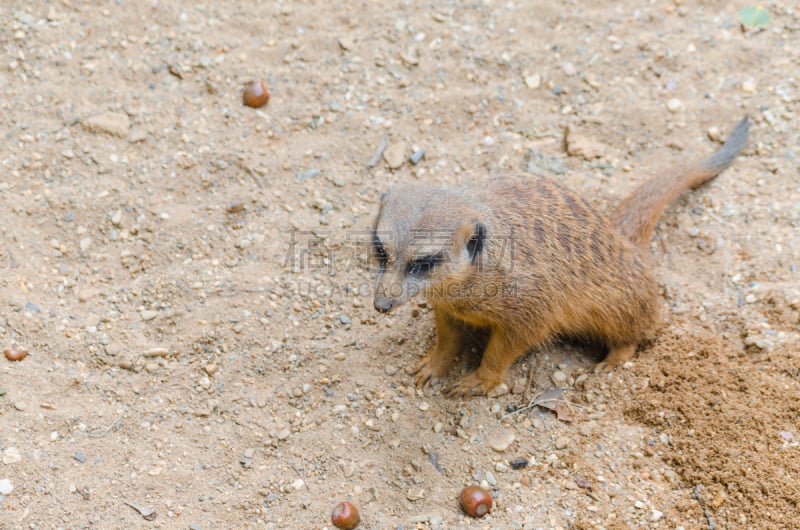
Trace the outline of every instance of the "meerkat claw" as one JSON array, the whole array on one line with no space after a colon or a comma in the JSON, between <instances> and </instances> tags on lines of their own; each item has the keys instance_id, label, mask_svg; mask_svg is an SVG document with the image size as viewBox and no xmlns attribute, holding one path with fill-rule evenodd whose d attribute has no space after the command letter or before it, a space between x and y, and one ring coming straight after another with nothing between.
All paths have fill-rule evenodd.
<instances>
[{"instance_id":1,"label":"meerkat claw","mask_svg":"<svg viewBox=\"0 0 800 530\"><path fill-rule=\"evenodd\" d=\"M605 361L601 361L594 366L593 373L595 374L599 374L604 372L607 373L612 371L614 367Z\"/></svg>"},{"instance_id":2,"label":"meerkat claw","mask_svg":"<svg viewBox=\"0 0 800 530\"><path fill-rule=\"evenodd\" d=\"M415 385L418 388L422 388L432 381L431 380L437 376L433 367L431 366L429 357L426 357L419 361L415 368L413 373Z\"/></svg>"},{"instance_id":3,"label":"meerkat claw","mask_svg":"<svg viewBox=\"0 0 800 530\"><path fill-rule=\"evenodd\" d=\"M462 398L470 396L478 396L487 395L488 392L487 385L477 377L475 373L471 373L466 376L447 392L447 396L454 398Z\"/></svg>"}]
</instances>

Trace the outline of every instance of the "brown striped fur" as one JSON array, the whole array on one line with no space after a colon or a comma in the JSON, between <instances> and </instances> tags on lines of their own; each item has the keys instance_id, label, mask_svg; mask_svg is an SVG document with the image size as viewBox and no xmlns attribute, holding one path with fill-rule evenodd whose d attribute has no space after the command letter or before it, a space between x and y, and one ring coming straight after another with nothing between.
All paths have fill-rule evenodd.
<instances>
[{"instance_id":1,"label":"brown striped fur","mask_svg":"<svg viewBox=\"0 0 800 530\"><path fill-rule=\"evenodd\" d=\"M437 343L417 367L415 379L418 387L446 373L457 355L477 336L485 345L480 366L449 391L451 395L485 394L502 381L509 366L533 347L540 346L557 337L586 339L609 347L605 363L612 366L631 358L638 343L653 332L658 322L657 283L647 265L645 252L659 215L684 190L710 180L728 166L746 143L749 128L745 117L719 151L706 160L664 172L644 182L607 218L582 198L560 184L542 176L493 177L474 186L448 190L419 185L400 187L383 196L374 226L374 244L379 268L374 305L384 313L415 295L423 294L434 308Z\"/></svg>"}]
</instances>

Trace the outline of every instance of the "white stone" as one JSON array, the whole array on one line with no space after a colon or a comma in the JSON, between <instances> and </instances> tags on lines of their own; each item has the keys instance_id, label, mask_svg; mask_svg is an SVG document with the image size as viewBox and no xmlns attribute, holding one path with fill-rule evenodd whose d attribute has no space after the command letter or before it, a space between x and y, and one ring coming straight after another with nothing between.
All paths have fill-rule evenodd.
<instances>
[{"instance_id":1,"label":"white stone","mask_svg":"<svg viewBox=\"0 0 800 530\"><path fill-rule=\"evenodd\" d=\"M538 89L541 84L541 77L538 73L533 75L527 76L523 79L526 85L529 89Z\"/></svg>"},{"instance_id":2,"label":"white stone","mask_svg":"<svg viewBox=\"0 0 800 530\"><path fill-rule=\"evenodd\" d=\"M489 391L488 396L492 398L497 397L503 396L509 392L509 386L505 383L500 383L493 388Z\"/></svg>"},{"instance_id":3,"label":"white stone","mask_svg":"<svg viewBox=\"0 0 800 530\"><path fill-rule=\"evenodd\" d=\"M487 438L487 442L492 449L498 452L505 452L515 440L515 434L508 430L501 431L490 434Z\"/></svg>"},{"instance_id":4,"label":"white stone","mask_svg":"<svg viewBox=\"0 0 800 530\"><path fill-rule=\"evenodd\" d=\"M143 321L147 321L152 320L158 316L158 311L150 310L144 310L140 312L140 317Z\"/></svg>"},{"instance_id":5,"label":"white stone","mask_svg":"<svg viewBox=\"0 0 800 530\"><path fill-rule=\"evenodd\" d=\"M22 457L18 449L14 447L9 447L3 452L3 456L2 460L5 465L13 464L21 461Z\"/></svg>"}]
</instances>

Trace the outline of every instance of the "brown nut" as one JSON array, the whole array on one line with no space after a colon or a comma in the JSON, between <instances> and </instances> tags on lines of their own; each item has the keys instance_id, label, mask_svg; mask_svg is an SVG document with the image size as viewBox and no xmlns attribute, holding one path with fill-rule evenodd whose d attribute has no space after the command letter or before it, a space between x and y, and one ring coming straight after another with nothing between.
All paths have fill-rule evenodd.
<instances>
[{"instance_id":1,"label":"brown nut","mask_svg":"<svg viewBox=\"0 0 800 530\"><path fill-rule=\"evenodd\" d=\"M256 81L249 84L243 91L242 95L243 103L248 106L255 108L259 108L267 104L270 98L270 96L263 82L264 81Z\"/></svg>"},{"instance_id":2,"label":"brown nut","mask_svg":"<svg viewBox=\"0 0 800 530\"><path fill-rule=\"evenodd\" d=\"M360 522L360 516L358 510L351 502L344 501L337 504L331 515L331 522L338 528L344 530L351 530L357 527Z\"/></svg>"},{"instance_id":3,"label":"brown nut","mask_svg":"<svg viewBox=\"0 0 800 530\"><path fill-rule=\"evenodd\" d=\"M11 345L11 346L4 349L4 354L7 359L11 361L19 361L25 358L28 354L28 350L16 344Z\"/></svg>"},{"instance_id":4,"label":"brown nut","mask_svg":"<svg viewBox=\"0 0 800 530\"><path fill-rule=\"evenodd\" d=\"M482 517L488 513L492 508L493 502L489 493L479 486L472 485L463 489L460 496L460 502L463 509L467 514L473 517L478 518Z\"/></svg>"}]
</instances>

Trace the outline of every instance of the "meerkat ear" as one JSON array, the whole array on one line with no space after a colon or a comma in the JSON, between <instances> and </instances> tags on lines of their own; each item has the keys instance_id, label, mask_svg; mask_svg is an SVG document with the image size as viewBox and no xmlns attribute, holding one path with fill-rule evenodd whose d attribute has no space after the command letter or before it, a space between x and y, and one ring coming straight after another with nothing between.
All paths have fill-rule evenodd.
<instances>
[{"instance_id":1,"label":"meerkat ear","mask_svg":"<svg viewBox=\"0 0 800 530\"><path fill-rule=\"evenodd\" d=\"M472 235L466 243L466 247L471 260L474 263L481 252L483 251L487 232L486 226L482 223L477 221L473 225L474 227Z\"/></svg>"}]
</instances>

